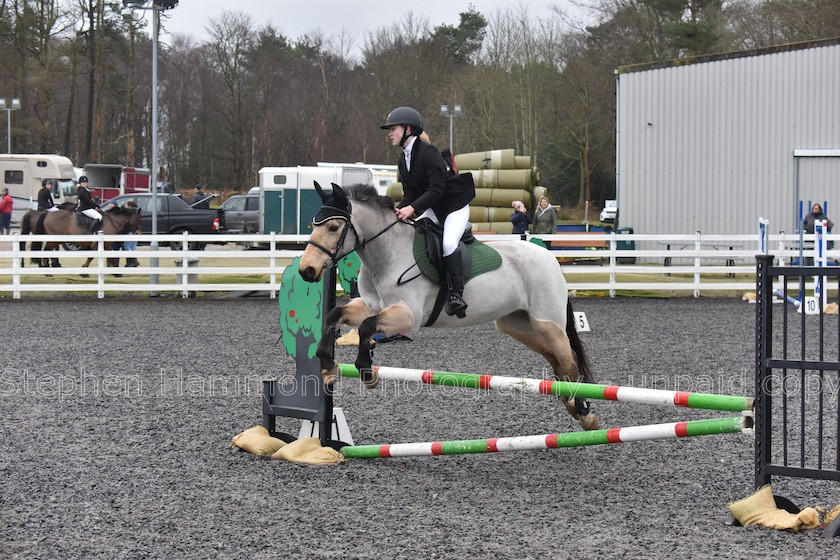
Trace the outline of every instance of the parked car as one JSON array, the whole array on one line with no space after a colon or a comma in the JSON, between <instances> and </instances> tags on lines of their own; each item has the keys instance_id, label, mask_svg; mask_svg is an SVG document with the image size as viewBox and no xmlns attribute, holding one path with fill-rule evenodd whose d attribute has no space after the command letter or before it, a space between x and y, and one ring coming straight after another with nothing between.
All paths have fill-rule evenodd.
<instances>
[{"instance_id":1,"label":"parked car","mask_svg":"<svg viewBox=\"0 0 840 560\"><path fill-rule=\"evenodd\" d=\"M617 202L616 200L607 200L604 208L600 214L600 221L603 223L614 223L616 219L618 211Z\"/></svg>"},{"instance_id":2,"label":"parked car","mask_svg":"<svg viewBox=\"0 0 840 560\"><path fill-rule=\"evenodd\" d=\"M224 211L226 227L229 233L259 233L259 194L237 195L231 196L219 207Z\"/></svg>"},{"instance_id":3,"label":"parked car","mask_svg":"<svg viewBox=\"0 0 840 560\"><path fill-rule=\"evenodd\" d=\"M223 209L204 209L191 206L178 195L172 194L158 193L157 198L157 232L169 234L186 232L200 234L207 234L225 232L225 214ZM124 206L131 200L141 211L141 233L152 233L152 201L153 195L149 193L134 193L115 197L102 204L102 209L107 210L110 205ZM203 249L205 243L190 244L190 249ZM174 242L169 245L173 248L181 249L181 243Z\"/></svg>"}]
</instances>

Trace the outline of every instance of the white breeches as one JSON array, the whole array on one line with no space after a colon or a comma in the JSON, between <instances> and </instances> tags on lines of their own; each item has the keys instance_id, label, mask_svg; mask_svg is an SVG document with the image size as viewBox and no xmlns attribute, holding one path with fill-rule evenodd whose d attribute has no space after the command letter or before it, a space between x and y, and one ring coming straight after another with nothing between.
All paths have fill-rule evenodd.
<instances>
[{"instance_id":1,"label":"white breeches","mask_svg":"<svg viewBox=\"0 0 840 560\"><path fill-rule=\"evenodd\" d=\"M469 205L466 205L460 209L449 214L444 221L443 226L443 237L442 242L443 256L449 256L457 249L461 238L469 221ZM434 211L430 207L417 219L425 217L430 219L436 224L440 225L440 221Z\"/></svg>"},{"instance_id":2,"label":"white breeches","mask_svg":"<svg viewBox=\"0 0 840 560\"><path fill-rule=\"evenodd\" d=\"M87 209L82 211L83 214L93 219L98 220L102 220L102 216L97 210L90 208L92 209Z\"/></svg>"}]
</instances>

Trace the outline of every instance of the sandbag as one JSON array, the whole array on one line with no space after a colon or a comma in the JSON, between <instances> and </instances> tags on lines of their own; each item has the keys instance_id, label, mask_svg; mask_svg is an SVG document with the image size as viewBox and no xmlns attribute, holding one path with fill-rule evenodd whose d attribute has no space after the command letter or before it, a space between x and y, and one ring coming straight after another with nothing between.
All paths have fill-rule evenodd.
<instances>
[{"instance_id":1,"label":"sandbag","mask_svg":"<svg viewBox=\"0 0 840 560\"><path fill-rule=\"evenodd\" d=\"M774 529L797 531L801 529L816 528L820 526L819 515L814 508L808 507L796 514L790 513L776 506L771 487L768 483L748 497L728 504L728 508L734 517L744 526L755 524Z\"/></svg>"},{"instance_id":2,"label":"sandbag","mask_svg":"<svg viewBox=\"0 0 840 560\"><path fill-rule=\"evenodd\" d=\"M232 438L231 445L249 452L255 455L271 455L286 445L282 440L270 436L268 430L261 425L257 425L242 432Z\"/></svg>"},{"instance_id":3,"label":"sandbag","mask_svg":"<svg viewBox=\"0 0 840 560\"><path fill-rule=\"evenodd\" d=\"M322 447L318 438L313 437L309 438L301 438L285 446L272 455L272 459L284 460L292 462L317 465L338 464L342 463L346 460L343 455L337 451L329 447Z\"/></svg>"}]
</instances>

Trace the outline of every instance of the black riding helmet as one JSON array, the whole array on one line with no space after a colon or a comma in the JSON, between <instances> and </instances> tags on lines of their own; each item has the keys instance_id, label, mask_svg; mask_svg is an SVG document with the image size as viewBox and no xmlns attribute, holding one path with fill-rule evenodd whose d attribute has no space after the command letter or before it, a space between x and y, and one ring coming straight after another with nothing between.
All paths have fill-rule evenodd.
<instances>
[{"instance_id":1,"label":"black riding helmet","mask_svg":"<svg viewBox=\"0 0 840 560\"><path fill-rule=\"evenodd\" d=\"M412 130L410 134L404 133L400 146L404 146L403 145L409 136L419 136L423 131L423 123L422 118L418 111L410 107L398 107L391 111L386 119L386 123L379 128L383 129L387 129L394 125L411 126Z\"/></svg>"},{"instance_id":2,"label":"black riding helmet","mask_svg":"<svg viewBox=\"0 0 840 560\"><path fill-rule=\"evenodd\" d=\"M42 179L42 187L45 186L52 186L52 182L50 179L46 178Z\"/></svg>"}]
</instances>

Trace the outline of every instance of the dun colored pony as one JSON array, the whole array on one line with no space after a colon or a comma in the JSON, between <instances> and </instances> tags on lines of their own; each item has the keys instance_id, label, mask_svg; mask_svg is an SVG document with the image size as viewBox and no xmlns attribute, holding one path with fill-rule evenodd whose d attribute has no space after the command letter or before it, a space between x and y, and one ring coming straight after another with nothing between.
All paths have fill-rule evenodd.
<instances>
[{"instance_id":1,"label":"dun colored pony","mask_svg":"<svg viewBox=\"0 0 840 560\"><path fill-rule=\"evenodd\" d=\"M72 235L87 234L87 227L78 225L75 213L71 210L73 203L65 203L60 206L58 211L50 212L35 210L28 211L21 219L21 234L45 234ZM107 235L139 232L141 223L140 209L115 207L103 212L103 223L101 231ZM48 264L48 259L31 259L42 267L46 266L61 267L57 258L52 258ZM43 250L58 250L59 242L47 242ZM40 242L32 242L31 250L40 250ZM20 251L26 250L26 241L20 241ZM89 258L83 266L87 267L93 259ZM111 243L106 243L106 250L110 249ZM85 248L89 248L93 244L88 244ZM112 259L108 259L110 267Z\"/></svg>"},{"instance_id":2,"label":"dun colored pony","mask_svg":"<svg viewBox=\"0 0 840 560\"><path fill-rule=\"evenodd\" d=\"M334 184L331 197L315 184L324 204L313 223L313 231L301 258L299 272L305 281L318 281L327 267L335 266L340 259L355 250L362 263L358 285L361 297L334 309L328 315L317 353L325 383L333 383L338 378L338 369L331 352L330 342L337 326L343 324L358 328L360 341L355 363L367 388L375 387L378 381L370 356L371 339L374 334L416 333L432 313L439 286L422 275L409 282L398 282L399 278L416 276L405 272L416 267L413 251L414 226L396 220L393 199L379 195L371 185L357 185L344 189ZM502 263L498 269L478 275L465 284L464 298L468 306L465 319L441 314L432 326L436 328L457 328L495 321L496 330L511 336L546 359L558 380L594 382L581 341L577 334L565 279L554 255L538 245L517 240L487 243L501 255ZM598 421L585 399L561 397L567 409L585 429L598 429Z\"/></svg>"}]
</instances>

